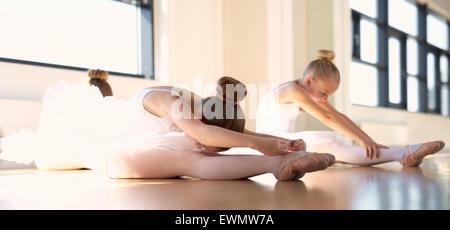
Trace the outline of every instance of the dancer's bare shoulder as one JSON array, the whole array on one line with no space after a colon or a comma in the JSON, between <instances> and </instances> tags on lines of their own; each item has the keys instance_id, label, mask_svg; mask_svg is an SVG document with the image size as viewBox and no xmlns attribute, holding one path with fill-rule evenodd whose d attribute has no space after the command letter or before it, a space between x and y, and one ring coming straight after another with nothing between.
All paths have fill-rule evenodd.
<instances>
[{"instance_id":1,"label":"dancer's bare shoulder","mask_svg":"<svg viewBox=\"0 0 450 230\"><path fill-rule=\"evenodd\" d=\"M300 98L309 97L309 96L306 90L301 86L297 80L293 80L295 81L290 81L279 85L275 90L275 95L278 95L278 99L280 104L286 104L295 103L295 99L294 101L293 98Z\"/></svg>"},{"instance_id":2,"label":"dancer's bare shoulder","mask_svg":"<svg viewBox=\"0 0 450 230\"><path fill-rule=\"evenodd\" d=\"M155 86L153 87L148 87L151 89L156 89L149 92L143 99L144 108L149 112L159 117L164 116L171 112L172 107L173 103L186 104L191 107L193 113L193 105L198 104L197 101L201 100L201 97L190 91L186 89L176 87L168 86Z\"/></svg>"}]
</instances>

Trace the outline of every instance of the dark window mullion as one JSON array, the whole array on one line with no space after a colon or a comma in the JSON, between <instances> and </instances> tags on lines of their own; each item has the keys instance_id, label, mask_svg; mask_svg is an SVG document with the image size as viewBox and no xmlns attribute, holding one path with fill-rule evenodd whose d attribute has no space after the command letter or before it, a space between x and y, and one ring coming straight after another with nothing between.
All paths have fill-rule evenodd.
<instances>
[{"instance_id":1,"label":"dark window mullion","mask_svg":"<svg viewBox=\"0 0 450 230\"><path fill-rule=\"evenodd\" d=\"M422 42L422 39L418 36L414 36L406 33L400 30L390 26L388 26L389 35L394 36L395 36L399 37L404 35L408 37L407 38L413 39L417 41L418 42ZM425 40L424 42L426 42Z\"/></svg>"},{"instance_id":2,"label":"dark window mullion","mask_svg":"<svg viewBox=\"0 0 450 230\"><path fill-rule=\"evenodd\" d=\"M380 23L377 25L378 31L378 37L377 39L379 52L378 53L378 63L382 68L378 68L378 105L384 107L388 107L389 105L389 61L388 38L388 4L387 0L378 0L378 19Z\"/></svg>"},{"instance_id":3,"label":"dark window mullion","mask_svg":"<svg viewBox=\"0 0 450 230\"><path fill-rule=\"evenodd\" d=\"M70 70L81 71L85 72L89 70L89 68L64 65L54 64L42 62L30 61L18 59L15 59L0 57L0 62L15 63L28 65L35 66L40 66L53 68ZM134 74L119 72L112 71L106 70L110 75L124 76L127 77L144 78L145 76L138 74Z\"/></svg>"},{"instance_id":4,"label":"dark window mullion","mask_svg":"<svg viewBox=\"0 0 450 230\"><path fill-rule=\"evenodd\" d=\"M407 109L406 100L407 102L407 78L408 76L407 71L406 46L406 42L403 42L407 36L407 35L402 32L400 32L396 30L390 30L389 31L390 27L388 27L389 41L389 38L394 38L398 40L400 44L400 77L400 103L398 104L389 103L389 107L401 109Z\"/></svg>"},{"instance_id":5,"label":"dark window mullion","mask_svg":"<svg viewBox=\"0 0 450 230\"><path fill-rule=\"evenodd\" d=\"M427 44L425 44L428 50L431 51L438 51L443 54L450 55L450 52L442 49L438 47L437 47L434 45L426 43Z\"/></svg>"},{"instance_id":6,"label":"dark window mullion","mask_svg":"<svg viewBox=\"0 0 450 230\"><path fill-rule=\"evenodd\" d=\"M435 88L436 104L436 108L435 112L439 114L441 114L442 109L441 106L441 88L442 84L441 80L440 61L440 53L436 53L435 56L435 66L434 66L436 71L435 72Z\"/></svg>"},{"instance_id":7,"label":"dark window mullion","mask_svg":"<svg viewBox=\"0 0 450 230\"><path fill-rule=\"evenodd\" d=\"M138 68L141 74L145 76L145 78L154 79L154 47L153 36L154 32L153 19L153 0L149 0L145 1L141 1L137 4L140 4L139 11L138 29L139 33L137 34L139 46L138 55Z\"/></svg>"},{"instance_id":8,"label":"dark window mullion","mask_svg":"<svg viewBox=\"0 0 450 230\"><path fill-rule=\"evenodd\" d=\"M450 21L447 20L448 36L448 47L446 56L447 58L447 66L448 64L447 71L447 82L445 83L447 92L448 103L447 108L448 111L446 111L449 117L450 115L450 56L449 52L450 48ZM441 91L441 89L438 90ZM444 86L444 83L443 84Z\"/></svg>"},{"instance_id":9,"label":"dark window mullion","mask_svg":"<svg viewBox=\"0 0 450 230\"><path fill-rule=\"evenodd\" d=\"M369 66L379 69L381 69L384 67L378 64L376 64L366 61L362 60L359 58L353 57L352 61L355 62Z\"/></svg>"},{"instance_id":10,"label":"dark window mullion","mask_svg":"<svg viewBox=\"0 0 450 230\"><path fill-rule=\"evenodd\" d=\"M357 15L359 18L364 19L372 23L377 24L382 24L382 22L377 18L373 18L362 13L354 10L352 10L352 14Z\"/></svg>"},{"instance_id":11,"label":"dark window mullion","mask_svg":"<svg viewBox=\"0 0 450 230\"><path fill-rule=\"evenodd\" d=\"M427 39L427 10L426 5L419 4L417 5L419 12L418 16L419 24L418 22L419 27L418 29L420 41L419 44L419 57L418 55L419 63L419 77L420 75L419 82L419 112L428 112L428 100L427 77L427 54L428 52L426 43Z\"/></svg>"},{"instance_id":12,"label":"dark window mullion","mask_svg":"<svg viewBox=\"0 0 450 230\"><path fill-rule=\"evenodd\" d=\"M358 14L354 11L352 11L352 22L353 30L352 28L353 50L353 57L359 59L361 59L361 41L360 26L361 18L359 14Z\"/></svg>"},{"instance_id":13,"label":"dark window mullion","mask_svg":"<svg viewBox=\"0 0 450 230\"><path fill-rule=\"evenodd\" d=\"M401 74L401 105L403 109L407 109L407 85L408 75L407 68L408 70L407 63L407 55L408 57L407 48L407 38L406 36L402 36L399 40L400 44L400 50L401 54L400 54Z\"/></svg>"}]
</instances>

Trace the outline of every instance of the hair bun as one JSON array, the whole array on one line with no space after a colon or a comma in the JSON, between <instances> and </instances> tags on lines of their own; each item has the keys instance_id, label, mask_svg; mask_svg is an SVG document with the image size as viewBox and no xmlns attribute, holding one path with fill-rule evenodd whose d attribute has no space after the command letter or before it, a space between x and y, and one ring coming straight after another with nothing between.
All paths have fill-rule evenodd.
<instances>
[{"instance_id":1,"label":"hair bun","mask_svg":"<svg viewBox=\"0 0 450 230\"><path fill-rule=\"evenodd\" d=\"M232 102L236 104L240 101L244 99L247 94L247 90L245 85L239 81L231 77L225 76L220 78L217 82L217 95L225 101L228 102ZM227 85L229 85L228 87L234 87L228 89L233 91L233 95L226 95L227 92Z\"/></svg>"},{"instance_id":2,"label":"hair bun","mask_svg":"<svg viewBox=\"0 0 450 230\"><path fill-rule=\"evenodd\" d=\"M317 58L321 59L325 59L331 61L333 61L335 57L335 53L333 51L327 50L319 50L317 56Z\"/></svg>"},{"instance_id":3,"label":"hair bun","mask_svg":"<svg viewBox=\"0 0 450 230\"><path fill-rule=\"evenodd\" d=\"M88 74L89 78L93 79L97 79L105 81L109 80L108 79L108 72L102 70L96 69L94 70L89 70Z\"/></svg>"}]
</instances>

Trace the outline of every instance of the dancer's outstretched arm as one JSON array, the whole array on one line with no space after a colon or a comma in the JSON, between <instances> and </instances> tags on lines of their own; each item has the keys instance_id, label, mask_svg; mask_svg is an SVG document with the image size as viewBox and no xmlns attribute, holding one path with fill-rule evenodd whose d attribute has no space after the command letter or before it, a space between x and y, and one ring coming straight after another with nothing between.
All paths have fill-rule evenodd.
<instances>
[{"instance_id":1,"label":"dancer's outstretched arm","mask_svg":"<svg viewBox=\"0 0 450 230\"><path fill-rule=\"evenodd\" d=\"M251 135L263 137L274 138L279 138L287 140L284 138L280 137L267 134L260 133L254 132L250 130L246 129L244 129L244 133Z\"/></svg>"},{"instance_id":2,"label":"dancer's outstretched arm","mask_svg":"<svg viewBox=\"0 0 450 230\"><path fill-rule=\"evenodd\" d=\"M343 121L349 126L351 127L362 136L367 140L368 145L364 146L363 146L366 150L366 157L371 159L374 158L373 156L369 154L370 152L374 153L376 158L380 158L380 152L378 148L384 148L388 149L389 147L377 143L366 133L357 125L349 118L344 114L343 114L338 111L327 101L321 101L317 103L325 109L340 116ZM367 151L367 148L372 148L372 151Z\"/></svg>"},{"instance_id":3,"label":"dancer's outstretched arm","mask_svg":"<svg viewBox=\"0 0 450 230\"><path fill-rule=\"evenodd\" d=\"M262 137L273 138L279 138L285 140L290 141L290 145L289 150L291 151L295 151L302 150L302 151L306 150L306 143L301 139L292 140L288 140L288 139L276 136L266 134L258 133L246 129L245 128L244 133L251 135Z\"/></svg>"},{"instance_id":4,"label":"dancer's outstretched arm","mask_svg":"<svg viewBox=\"0 0 450 230\"><path fill-rule=\"evenodd\" d=\"M285 140L277 138L260 137L237 132L222 128L217 126L207 125L197 119L177 119L175 122L179 128L183 130L187 135L204 145L210 146L230 148L233 147L248 147L259 151L267 155L278 155L285 154L289 149L289 140Z\"/></svg>"},{"instance_id":5,"label":"dancer's outstretched arm","mask_svg":"<svg viewBox=\"0 0 450 230\"><path fill-rule=\"evenodd\" d=\"M321 107L330 112L334 113L339 116L341 117L341 119L354 129L359 131L361 135L367 138L370 138L364 131L360 129L358 125L357 125L351 120L346 116L338 111L327 101L321 101L317 103L321 106Z\"/></svg>"},{"instance_id":6,"label":"dancer's outstretched arm","mask_svg":"<svg viewBox=\"0 0 450 230\"><path fill-rule=\"evenodd\" d=\"M312 115L323 123L330 128L347 136L359 143L363 147L366 149L366 155L372 156L372 157L376 155L377 148L375 143L366 138L364 134L357 129L355 129L345 121L342 117L335 113L331 111L325 109L313 100L304 89L296 84L290 84L278 90L279 102L285 102L287 101L292 102L302 107L302 109Z\"/></svg>"},{"instance_id":7,"label":"dancer's outstretched arm","mask_svg":"<svg viewBox=\"0 0 450 230\"><path fill-rule=\"evenodd\" d=\"M267 155L281 155L286 153L289 149L290 141L278 138L261 137L233 131L216 126L204 124L191 110L181 111L180 110L185 104L189 108L191 107L192 101L190 100L186 101L182 98L170 94L165 92L154 96L154 105L149 105L158 111L154 111L161 116L168 115L175 123L175 124L189 136L204 145L209 146L229 148L232 147L249 147L259 151Z\"/></svg>"}]
</instances>

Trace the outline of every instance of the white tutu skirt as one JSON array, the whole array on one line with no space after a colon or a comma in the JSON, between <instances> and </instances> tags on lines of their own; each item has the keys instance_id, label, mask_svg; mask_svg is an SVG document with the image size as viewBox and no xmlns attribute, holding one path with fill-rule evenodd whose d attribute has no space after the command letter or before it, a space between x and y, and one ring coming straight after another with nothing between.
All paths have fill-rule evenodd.
<instances>
[{"instance_id":1,"label":"white tutu skirt","mask_svg":"<svg viewBox=\"0 0 450 230\"><path fill-rule=\"evenodd\" d=\"M34 161L38 169L77 169L81 168L100 169L105 169L107 160L113 157L120 160L121 156L129 155L139 151L162 147L178 151L202 148L199 143L185 136L183 132L175 132L169 129L168 119L161 119L155 116L151 117L141 111L134 96L127 100L118 99L114 97L103 97L97 87L90 86L86 83L75 84L59 81L47 89L42 100L43 106L39 120L39 124L37 132L26 130L20 130L7 137L0 139L0 158L21 163L30 163ZM171 137L177 137L179 145L174 146Z\"/></svg>"}]
</instances>

